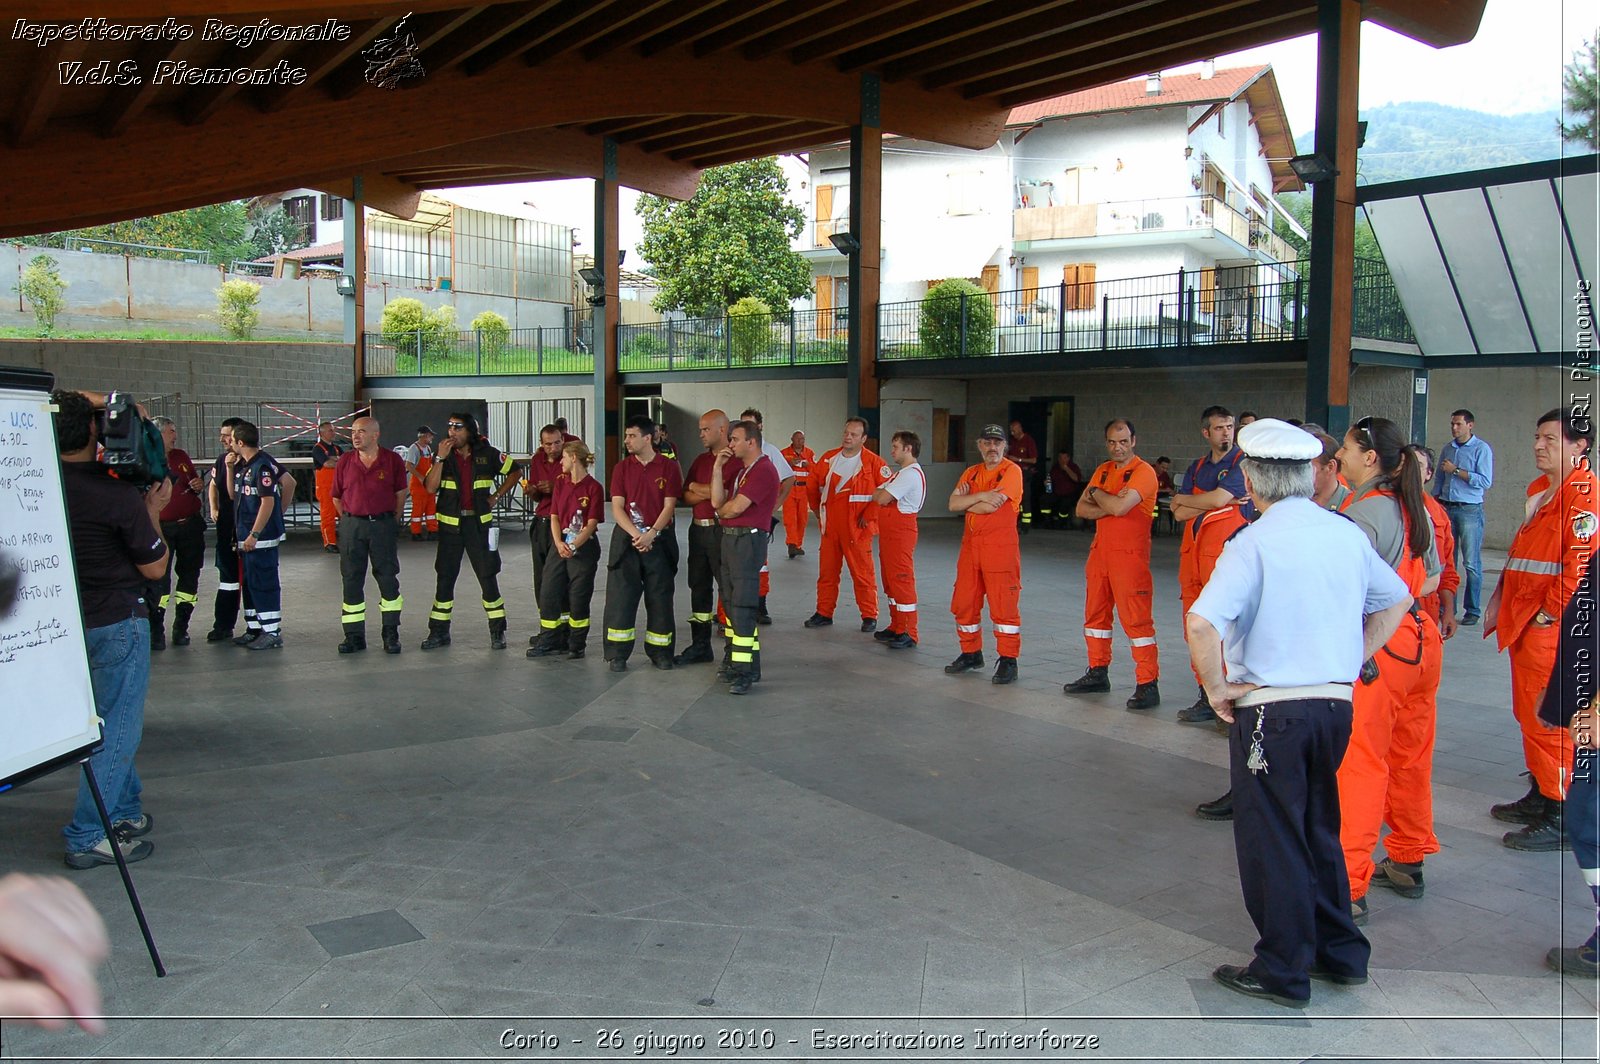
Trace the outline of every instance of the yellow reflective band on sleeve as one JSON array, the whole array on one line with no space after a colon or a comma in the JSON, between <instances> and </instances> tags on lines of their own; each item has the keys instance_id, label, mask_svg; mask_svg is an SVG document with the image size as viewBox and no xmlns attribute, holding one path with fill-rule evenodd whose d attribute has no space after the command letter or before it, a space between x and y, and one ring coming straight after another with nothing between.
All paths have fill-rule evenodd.
<instances>
[{"instance_id":1,"label":"yellow reflective band on sleeve","mask_svg":"<svg viewBox=\"0 0 1600 1064\"><path fill-rule=\"evenodd\" d=\"M669 633L664 634L647 631L645 635L645 640L648 645L661 646L670 646L673 642L673 634Z\"/></svg>"},{"instance_id":2,"label":"yellow reflective band on sleeve","mask_svg":"<svg viewBox=\"0 0 1600 1064\"><path fill-rule=\"evenodd\" d=\"M614 629L606 629L606 639L610 642L626 642L631 643L635 640L636 634L636 629L632 628L624 630Z\"/></svg>"},{"instance_id":3,"label":"yellow reflective band on sleeve","mask_svg":"<svg viewBox=\"0 0 1600 1064\"><path fill-rule=\"evenodd\" d=\"M180 591L175 593L174 598L179 605L185 604L194 605L198 602L198 595Z\"/></svg>"},{"instance_id":4,"label":"yellow reflective band on sleeve","mask_svg":"<svg viewBox=\"0 0 1600 1064\"><path fill-rule=\"evenodd\" d=\"M459 526L460 522L457 516L441 512L436 514L438 522L443 525L452 526Z\"/></svg>"},{"instance_id":5,"label":"yellow reflective band on sleeve","mask_svg":"<svg viewBox=\"0 0 1600 1064\"><path fill-rule=\"evenodd\" d=\"M568 622L573 629L580 629L587 630L590 626L590 618L577 619L579 618L573 618Z\"/></svg>"},{"instance_id":6,"label":"yellow reflective band on sleeve","mask_svg":"<svg viewBox=\"0 0 1600 1064\"><path fill-rule=\"evenodd\" d=\"M473 481L473 486L474 490L493 490L495 486L493 479L481 479Z\"/></svg>"},{"instance_id":7,"label":"yellow reflective band on sleeve","mask_svg":"<svg viewBox=\"0 0 1600 1064\"><path fill-rule=\"evenodd\" d=\"M506 475L516 466L510 455L506 455L502 465L499 470L499 475Z\"/></svg>"},{"instance_id":8,"label":"yellow reflective band on sleeve","mask_svg":"<svg viewBox=\"0 0 1600 1064\"><path fill-rule=\"evenodd\" d=\"M440 482L440 490L456 490L458 486L456 480L451 476L443 476Z\"/></svg>"},{"instance_id":9,"label":"yellow reflective band on sleeve","mask_svg":"<svg viewBox=\"0 0 1600 1064\"><path fill-rule=\"evenodd\" d=\"M398 596L394 599L380 599L380 611L385 613L401 611L403 605L403 596Z\"/></svg>"},{"instance_id":10,"label":"yellow reflective band on sleeve","mask_svg":"<svg viewBox=\"0 0 1600 1064\"><path fill-rule=\"evenodd\" d=\"M164 610L169 606L171 599L170 593L161 596L158 601L157 606L160 609Z\"/></svg>"},{"instance_id":11,"label":"yellow reflective band on sleeve","mask_svg":"<svg viewBox=\"0 0 1600 1064\"><path fill-rule=\"evenodd\" d=\"M494 516L493 512L484 512L479 517L480 523L487 524L493 520Z\"/></svg>"}]
</instances>

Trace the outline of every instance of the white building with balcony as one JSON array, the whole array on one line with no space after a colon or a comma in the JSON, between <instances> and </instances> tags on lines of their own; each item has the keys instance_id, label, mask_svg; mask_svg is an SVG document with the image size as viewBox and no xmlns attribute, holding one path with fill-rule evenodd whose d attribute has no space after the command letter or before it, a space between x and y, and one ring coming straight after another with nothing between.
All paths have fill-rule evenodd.
<instances>
[{"instance_id":1,"label":"white building with balcony","mask_svg":"<svg viewBox=\"0 0 1600 1064\"><path fill-rule=\"evenodd\" d=\"M1006 350L1006 330L1054 327L1056 315L1097 311L1108 282L1184 272L1217 339L1246 326L1246 311L1229 305L1230 294L1260 282L1261 264L1292 261L1295 252L1272 231L1275 215L1299 229L1274 194L1304 187L1288 165L1294 142L1270 65L1215 70L1209 64L1201 72L1134 79L1017 107L995 147L977 152L893 137L884 142L880 300L885 304L922 299L933 284L951 277L970 278L995 295L1000 350ZM797 248L812 264L817 310L845 310L847 264L828 238L849 228L848 147L834 146L809 155L813 223Z\"/></svg>"}]
</instances>

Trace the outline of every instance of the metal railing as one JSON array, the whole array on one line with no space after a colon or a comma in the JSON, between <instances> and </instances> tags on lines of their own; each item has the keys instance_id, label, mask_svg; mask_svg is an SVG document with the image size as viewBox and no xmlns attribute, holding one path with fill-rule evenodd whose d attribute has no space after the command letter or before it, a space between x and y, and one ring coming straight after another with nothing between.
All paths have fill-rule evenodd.
<instances>
[{"instance_id":1,"label":"metal railing","mask_svg":"<svg viewBox=\"0 0 1600 1064\"><path fill-rule=\"evenodd\" d=\"M1210 230L1227 236L1242 246L1259 250L1276 260L1293 257L1291 247L1273 232L1269 220L1241 213L1228 204L1209 195L1198 195L1090 203L1078 205L1038 205L1031 203L1013 210L1013 236L1017 241L1086 238L1138 233L1168 233ZM1019 185L1018 202L1027 201L1026 185Z\"/></svg>"},{"instance_id":2,"label":"metal railing","mask_svg":"<svg viewBox=\"0 0 1600 1064\"><path fill-rule=\"evenodd\" d=\"M593 349L579 330L563 326L509 330L505 335L479 330L423 330L401 334L363 333L362 340L366 376L470 376L582 374L594 372Z\"/></svg>"},{"instance_id":3,"label":"metal railing","mask_svg":"<svg viewBox=\"0 0 1600 1064\"><path fill-rule=\"evenodd\" d=\"M26 246L48 249L52 248L94 253L103 253L205 264L209 264L211 251L204 249L182 248L84 237L68 232L60 235L37 235L20 238L20 243ZM56 241L52 244L47 236Z\"/></svg>"},{"instance_id":4,"label":"metal railing","mask_svg":"<svg viewBox=\"0 0 1600 1064\"><path fill-rule=\"evenodd\" d=\"M841 364L847 361L848 310L795 310L765 314L710 317L618 326L620 372L664 372L755 367L787 367L824 364Z\"/></svg>"}]
</instances>

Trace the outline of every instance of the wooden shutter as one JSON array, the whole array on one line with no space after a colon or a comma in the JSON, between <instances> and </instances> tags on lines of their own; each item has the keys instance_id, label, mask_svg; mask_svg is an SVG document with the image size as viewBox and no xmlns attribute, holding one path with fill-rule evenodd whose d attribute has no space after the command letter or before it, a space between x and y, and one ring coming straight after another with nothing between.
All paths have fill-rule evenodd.
<instances>
[{"instance_id":1,"label":"wooden shutter","mask_svg":"<svg viewBox=\"0 0 1600 1064\"><path fill-rule=\"evenodd\" d=\"M1079 264L1068 263L1063 265L1062 272L1062 281L1065 287L1065 295L1062 310L1080 310L1077 286L1079 282Z\"/></svg>"},{"instance_id":2,"label":"wooden shutter","mask_svg":"<svg viewBox=\"0 0 1600 1064\"><path fill-rule=\"evenodd\" d=\"M820 185L815 188L814 244L818 247L826 247L833 232L832 214L834 186Z\"/></svg>"},{"instance_id":3,"label":"wooden shutter","mask_svg":"<svg viewBox=\"0 0 1600 1064\"><path fill-rule=\"evenodd\" d=\"M1078 286L1076 290L1077 296L1075 309L1086 310L1094 310L1098 304L1095 291L1096 275L1096 264L1092 263L1077 263L1078 273Z\"/></svg>"},{"instance_id":4,"label":"wooden shutter","mask_svg":"<svg viewBox=\"0 0 1600 1064\"><path fill-rule=\"evenodd\" d=\"M830 339L833 331L833 298L834 278L830 276L818 276L816 280L816 289L815 302L816 312L814 329L817 339Z\"/></svg>"},{"instance_id":5,"label":"wooden shutter","mask_svg":"<svg viewBox=\"0 0 1600 1064\"><path fill-rule=\"evenodd\" d=\"M987 265L982 268L980 284L983 289L988 293L992 303L997 311L999 304L999 267L995 265Z\"/></svg>"},{"instance_id":6,"label":"wooden shutter","mask_svg":"<svg viewBox=\"0 0 1600 1064\"><path fill-rule=\"evenodd\" d=\"M1028 293L1036 292L1039 286L1039 272L1037 267L1025 266L1021 272L1021 287ZM1035 296L1031 294L1025 294L1024 299L1030 302Z\"/></svg>"},{"instance_id":7,"label":"wooden shutter","mask_svg":"<svg viewBox=\"0 0 1600 1064\"><path fill-rule=\"evenodd\" d=\"M1209 313L1214 309L1215 289L1215 280L1216 270L1212 268L1203 268L1200 272L1200 285L1199 296L1200 310Z\"/></svg>"}]
</instances>

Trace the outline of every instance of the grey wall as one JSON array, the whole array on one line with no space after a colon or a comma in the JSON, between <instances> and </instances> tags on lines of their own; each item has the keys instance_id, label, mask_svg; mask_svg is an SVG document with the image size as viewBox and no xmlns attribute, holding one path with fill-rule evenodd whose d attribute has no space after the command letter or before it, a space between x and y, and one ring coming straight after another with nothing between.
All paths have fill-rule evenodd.
<instances>
[{"instance_id":1,"label":"grey wall","mask_svg":"<svg viewBox=\"0 0 1600 1064\"><path fill-rule=\"evenodd\" d=\"M0 340L0 364L36 368L54 373L61 386L97 390L123 389L142 398L179 394L185 402L246 402L309 400L344 405L354 401L353 356L350 346L330 343L91 340Z\"/></svg>"}]
</instances>

